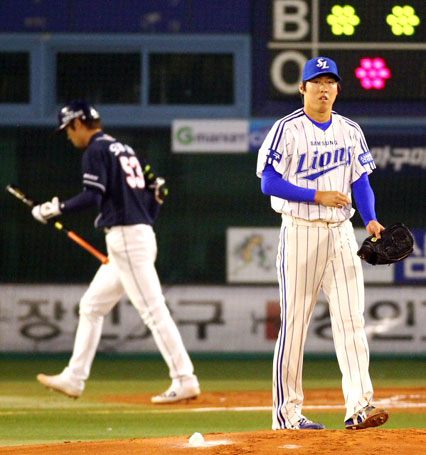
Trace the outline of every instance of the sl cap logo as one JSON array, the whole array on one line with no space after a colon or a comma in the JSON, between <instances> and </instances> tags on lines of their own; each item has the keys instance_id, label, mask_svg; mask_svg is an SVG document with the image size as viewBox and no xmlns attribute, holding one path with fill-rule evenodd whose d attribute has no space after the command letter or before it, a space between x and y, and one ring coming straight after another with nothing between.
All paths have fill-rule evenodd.
<instances>
[{"instance_id":1,"label":"sl cap logo","mask_svg":"<svg viewBox=\"0 0 426 455\"><path fill-rule=\"evenodd\" d=\"M323 69L329 69L328 62L322 58L320 58L317 60L317 64L316 66Z\"/></svg>"}]
</instances>

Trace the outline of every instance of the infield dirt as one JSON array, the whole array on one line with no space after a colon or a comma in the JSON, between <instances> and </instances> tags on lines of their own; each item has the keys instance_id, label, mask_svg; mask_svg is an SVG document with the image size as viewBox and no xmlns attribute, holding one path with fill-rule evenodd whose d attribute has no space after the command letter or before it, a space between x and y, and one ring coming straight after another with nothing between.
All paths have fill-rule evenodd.
<instances>
[{"instance_id":1,"label":"infield dirt","mask_svg":"<svg viewBox=\"0 0 426 455\"><path fill-rule=\"evenodd\" d=\"M426 430L412 429L390 430L373 428L360 431L330 430L306 430L302 431L284 430L278 432L270 431L263 431L204 435L205 441L205 447L192 447L188 442L189 435L185 437L177 437L146 439L137 439L95 442L78 442L44 445L0 448L0 453L4 454L35 455L57 455L61 454L80 455L92 454L101 455L125 455L129 454L158 455L192 455L197 454L246 455L250 454L263 455L287 454L300 455L353 455L389 455L393 454L404 455L417 455L423 453L426 446Z\"/></svg>"}]
</instances>

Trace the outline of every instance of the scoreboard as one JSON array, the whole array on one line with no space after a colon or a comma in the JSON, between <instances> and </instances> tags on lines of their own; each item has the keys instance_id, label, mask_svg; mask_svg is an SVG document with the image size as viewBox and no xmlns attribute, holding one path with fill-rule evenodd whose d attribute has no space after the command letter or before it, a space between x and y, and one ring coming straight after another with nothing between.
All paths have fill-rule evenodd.
<instances>
[{"instance_id":1,"label":"scoreboard","mask_svg":"<svg viewBox=\"0 0 426 455\"><path fill-rule=\"evenodd\" d=\"M337 62L342 81L343 99L405 101L426 99L426 0L272 0L270 12L271 16L270 39L268 43L269 61L270 99L281 100L292 98L298 93L298 86L306 60L319 56L330 57Z\"/></svg>"}]
</instances>

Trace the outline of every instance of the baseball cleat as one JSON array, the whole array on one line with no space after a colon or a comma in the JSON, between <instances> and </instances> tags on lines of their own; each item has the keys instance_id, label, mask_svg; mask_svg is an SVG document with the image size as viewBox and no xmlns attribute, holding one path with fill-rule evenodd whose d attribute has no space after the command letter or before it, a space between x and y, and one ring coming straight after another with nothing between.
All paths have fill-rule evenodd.
<instances>
[{"instance_id":1,"label":"baseball cleat","mask_svg":"<svg viewBox=\"0 0 426 455\"><path fill-rule=\"evenodd\" d=\"M388 419L389 415L387 411L383 409L378 409L373 406L367 406L358 413L354 415L349 419L345 421L345 425L346 429L351 430L355 430L362 429L379 426L384 424Z\"/></svg>"},{"instance_id":2,"label":"baseball cleat","mask_svg":"<svg viewBox=\"0 0 426 455\"><path fill-rule=\"evenodd\" d=\"M200 394L200 388L198 383L193 384L189 385L181 385L177 383L173 383L165 392L160 395L154 396L151 398L151 402L155 404L166 404L173 403L185 400L189 400L194 399Z\"/></svg>"},{"instance_id":3,"label":"baseball cleat","mask_svg":"<svg viewBox=\"0 0 426 455\"><path fill-rule=\"evenodd\" d=\"M61 374L57 375L50 376L42 374L37 374L37 380L48 389L61 393L71 398L77 399L82 395L83 391L83 387L79 387L71 383L70 380L64 378Z\"/></svg>"},{"instance_id":4,"label":"baseball cleat","mask_svg":"<svg viewBox=\"0 0 426 455\"><path fill-rule=\"evenodd\" d=\"M304 417L303 417L299 420L298 425L298 429L305 430L305 429L312 430L320 430L325 429L325 426L322 424L313 422L309 420Z\"/></svg>"}]
</instances>

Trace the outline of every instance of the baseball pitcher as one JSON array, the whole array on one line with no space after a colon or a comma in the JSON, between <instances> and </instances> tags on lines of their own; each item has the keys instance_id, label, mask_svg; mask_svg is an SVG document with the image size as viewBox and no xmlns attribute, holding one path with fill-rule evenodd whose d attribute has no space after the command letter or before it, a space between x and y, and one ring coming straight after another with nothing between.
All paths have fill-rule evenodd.
<instances>
[{"instance_id":1,"label":"baseball pitcher","mask_svg":"<svg viewBox=\"0 0 426 455\"><path fill-rule=\"evenodd\" d=\"M258 153L257 176L261 178L262 192L271 196L271 207L283 216L276 263L279 283L281 310L281 325L274 353L273 374L273 429L323 429L324 425L310 421L302 413L303 400L302 375L304 346L309 323L319 293L322 289L329 304L334 343L343 381L343 392L346 406L345 427L349 429L359 429L381 425L388 419L388 413L372 405L373 389L369 374L369 352L364 326L364 286L361 262L357 254L358 249L350 219L353 215L352 194L369 234L379 238L384 228L377 220L373 192L367 176L376 168L363 133L357 123L331 110L340 90L340 77L336 63L327 57L318 57L306 62L299 88L304 107L277 121L269 132Z\"/></svg>"}]
</instances>

